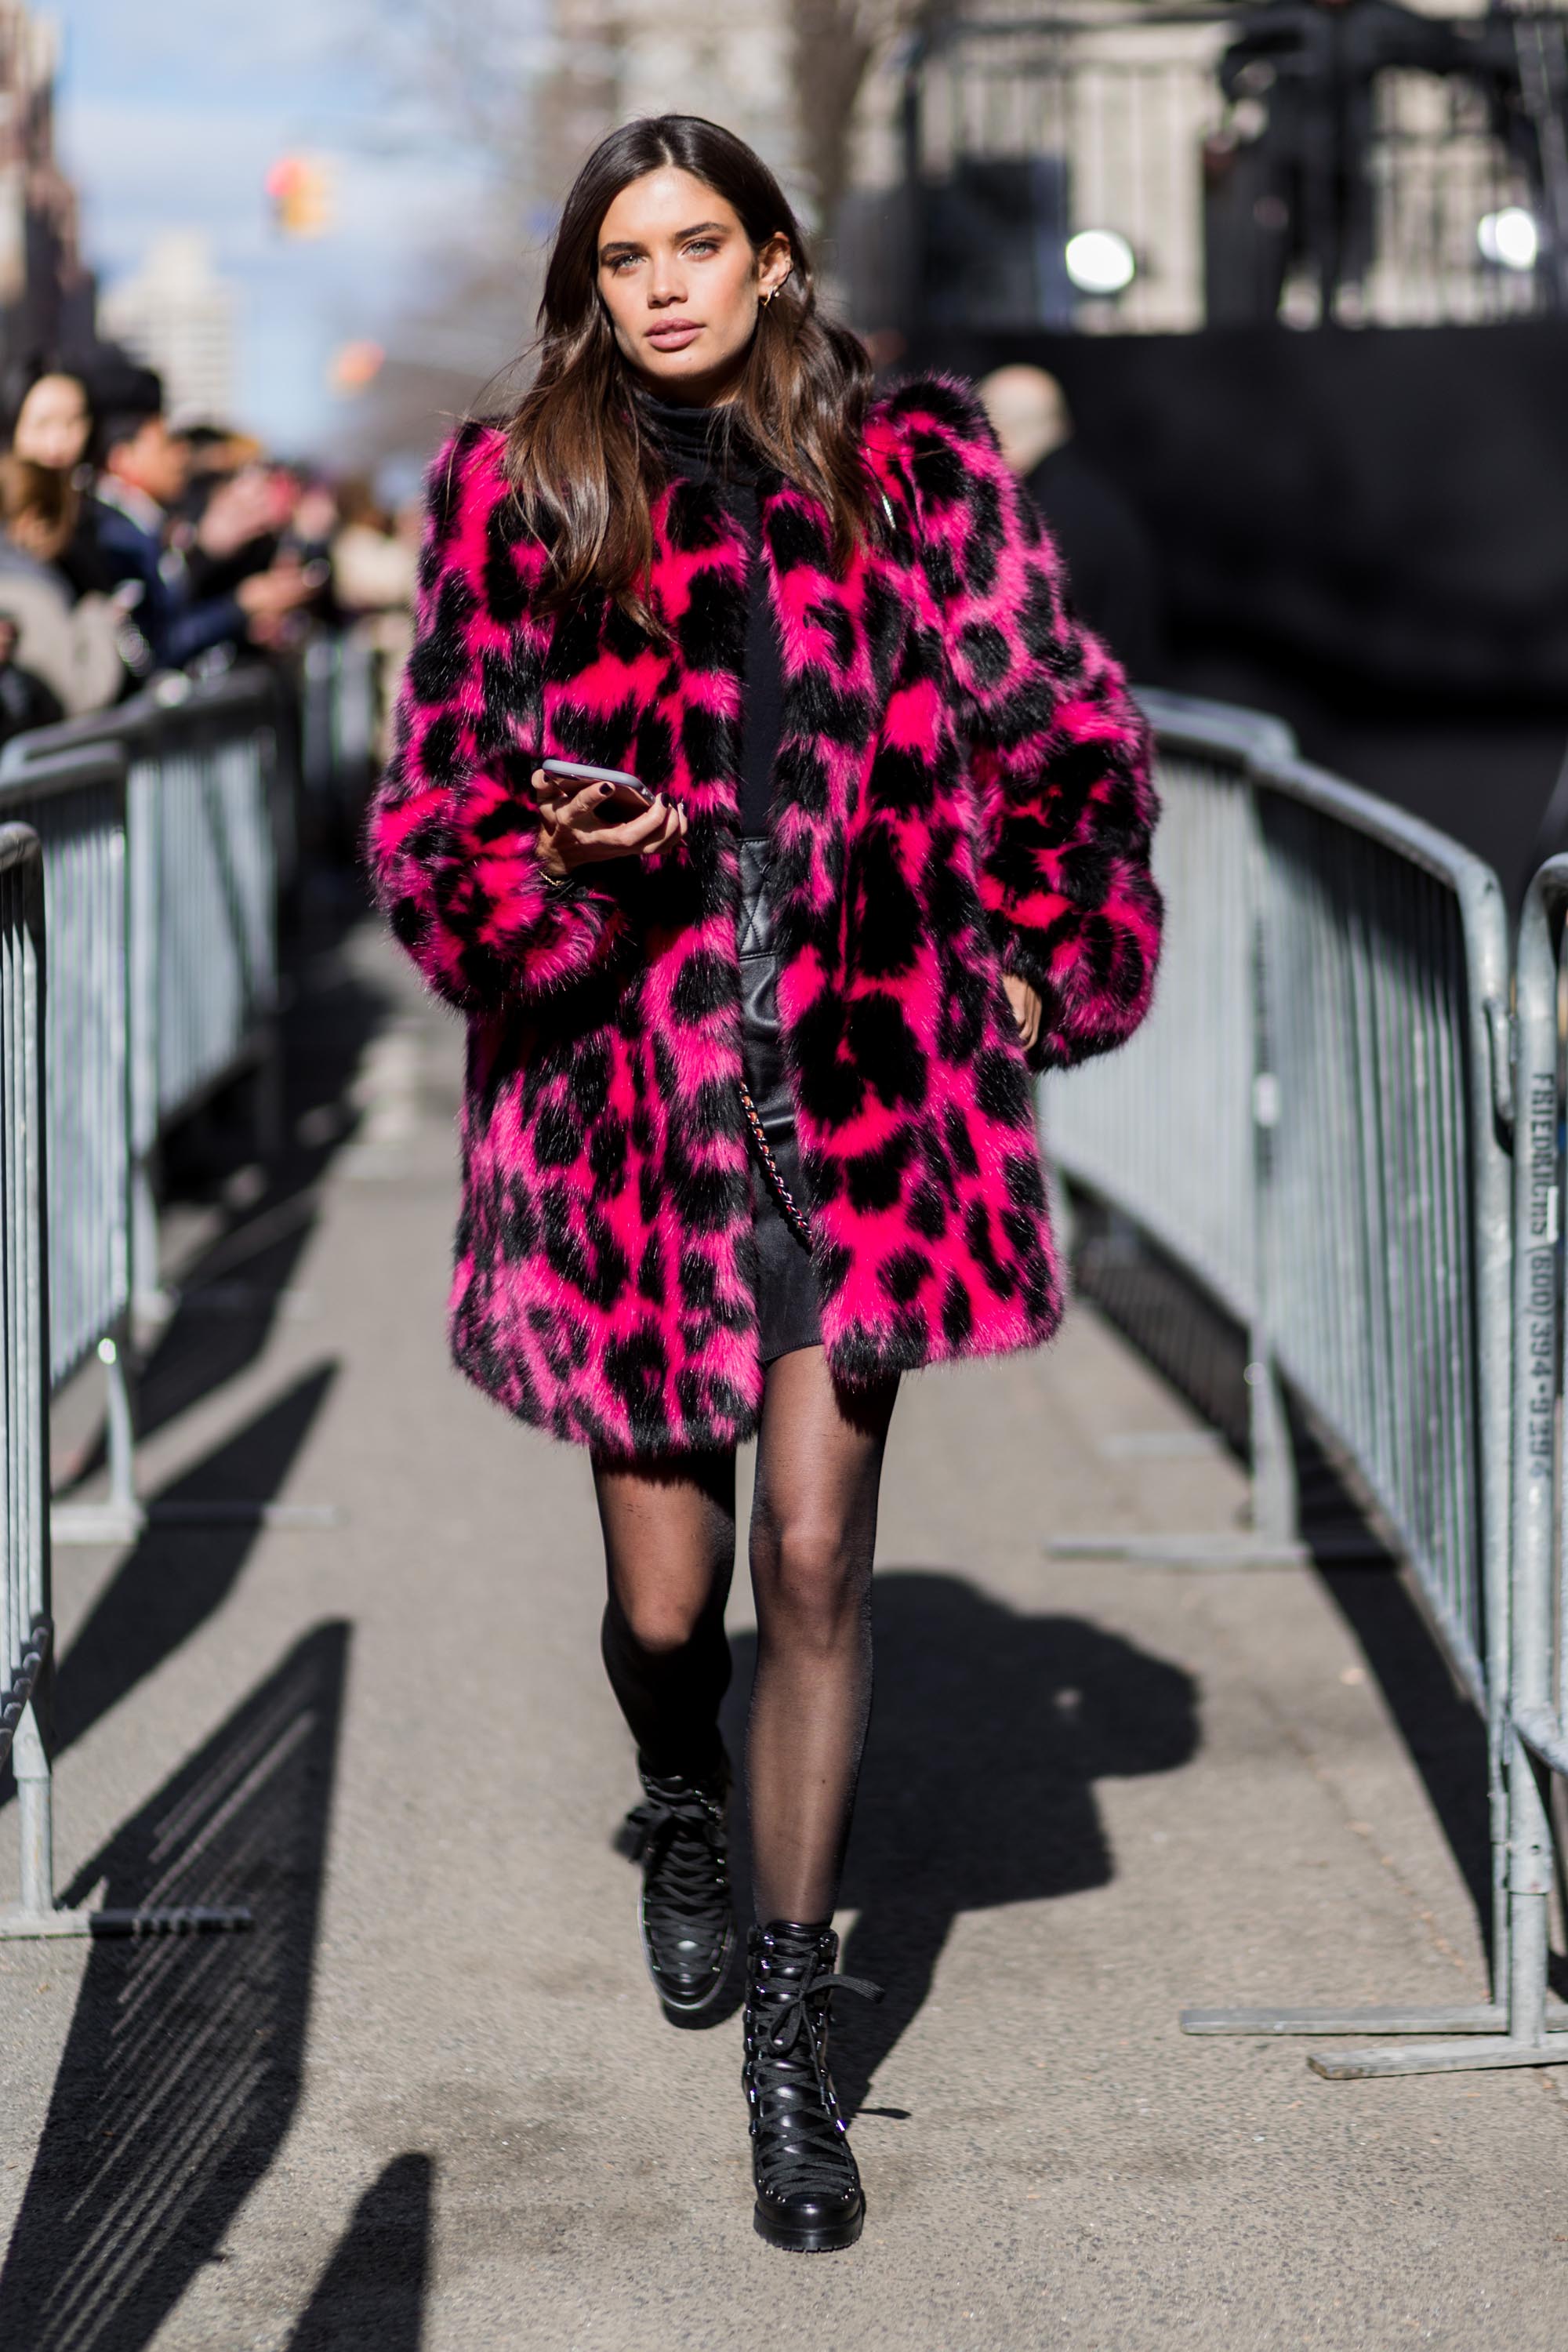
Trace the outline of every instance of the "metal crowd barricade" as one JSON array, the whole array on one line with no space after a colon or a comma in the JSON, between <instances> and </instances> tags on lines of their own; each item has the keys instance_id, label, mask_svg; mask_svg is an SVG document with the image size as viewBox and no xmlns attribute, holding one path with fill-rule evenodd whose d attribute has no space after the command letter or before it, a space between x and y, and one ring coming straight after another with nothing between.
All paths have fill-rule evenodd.
<instances>
[{"instance_id":1,"label":"metal crowd barricade","mask_svg":"<svg viewBox=\"0 0 1568 2352\"><path fill-rule=\"evenodd\" d=\"M258 1148L269 1150L276 1124L276 907L279 831L278 687L268 672L247 667L209 681L170 677L117 709L16 739L0 761L0 787L20 782L42 764L90 745L122 743L129 761L130 1084L132 1160L132 1288L137 1312L155 1320L164 1307L158 1273L155 1188L158 1143L167 1129L247 1071L256 1075Z\"/></svg>"},{"instance_id":2,"label":"metal crowd barricade","mask_svg":"<svg viewBox=\"0 0 1568 2352\"><path fill-rule=\"evenodd\" d=\"M72 1025L89 993L68 965L87 940L72 889L123 948L123 928L114 923L116 892L123 901L123 762L106 775L111 824L90 805L91 778L35 787L52 827L53 850L32 825L0 818L0 1425L4 1519L0 1572L0 1760L12 1763L18 1800L20 1904L0 1914L0 1939L100 1935L146 1936L241 1928L251 1923L246 1907L93 1911L55 1905L50 1704L52 1678L48 1402L51 1368L65 1362L95 1312L91 1255L64 1259L70 1282L62 1332L54 1330L50 1283L51 1211L58 1210L80 1239L100 1237L103 1211L89 1189L56 1181L55 1156L79 1137L100 1169L89 1118L112 1108L111 1056L81 1067L64 1056L92 1040ZM60 1125L58 1105L79 1088L94 1099L77 1129ZM97 966L112 988L123 1037L123 976ZM105 754L89 753L77 767L106 766ZM123 1138L123 1050L121 1046L120 1131ZM101 842L119 843L120 856L100 855ZM123 1153L119 1238L123 1257Z\"/></svg>"},{"instance_id":3,"label":"metal crowd barricade","mask_svg":"<svg viewBox=\"0 0 1568 2352\"><path fill-rule=\"evenodd\" d=\"M340 632L321 631L307 643L301 667L300 753L305 790L315 802L322 834L340 847L350 847L357 839L375 770L382 688L382 659L372 623L363 620Z\"/></svg>"},{"instance_id":4,"label":"metal crowd barricade","mask_svg":"<svg viewBox=\"0 0 1568 2352\"><path fill-rule=\"evenodd\" d=\"M0 823L26 823L39 842L52 974L47 997L47 1104L50 1315L47 1391L54 1396L96 1353L108 1380L107 1444L110 1492L107 1504L74 1507L75 1531L82 1540L121 1540L137 1530L129 1375L131 1294L126 761L118 743L68 745L34 760L0 787Z\"/></svg>"},{"instance_id":5,"label":"metal crowd barricade","mask_svg":"<svg viewBox=\"0 0 1568 2352\"><path fill-rule=\"evenodd\" d=\"M1047 1131L1058 1168L1140 1225L1248 1328L1256 1511L1264 1558L1294 1536L1283 1391L1287 1387L1416 1579L1434 1628L1488 1723L1492 1827L1494 1999L1470 2008L1187 2011L1191 2032L1473 2034L1477 2040L1312 2060L1334 2076L1506 2063L1510 1990L1530 1930L1510 1855L1526 1795L1509 1717L1512 1113L1506 908L1491 870L1435 830L1309 766L1240 716L1149 696L1166 814L1156 838L1156 868L1171 898L1171 924L1156 1011L1137 1039L1105 1064L1047 1082ZM1226 1555L1207 1538L1168 1548L1178 1559Z\"/></svg>"},{"instance_id":6,"label":"metal crowd barricade","mask_svg":"<svg viewBox=\"0 0 1568 2352\"><path fill-rule=\"evenodd\" d=\"M37 1738L33 1712L50 1649L47 1386L48 1339L46 1265L44 1055L45 925L41 845L31 827L0 822L0 1222L4 1231L0 1271L0 1399L3 1402L4 1556L0 1562L0 1761L11 1756L19 1781L24 1907L37 1893L39 1833L33 1761Z\"/></svg>"},{"instance_id":7,"label":"metal crowd barricade","mask_svg":"<svg viewBox=\"0 0 1568 2352\"><path fill-rule=\"evenodd\" d=\"M1253 1534L1231 1549L1249 1559L1299 1559L1289 1440L1268 1349L1266 1289L1258 1228L1255 973L1258 948L1260 849L1255 802L1237 783L1250 757L1290 758L1294 739L1278 721L1249 713L1148 692L1142 701L1160 735L1163 813L1156 835L1155 866L1167 899L1167 937L1156 1001L1148 1020L1125 1049L1048 1086L1044 1101L1051 1152L1061 1171L1131 1218L1191 1271L1228 1316L1248 1331ZM1180 1560L1188 1548L1168 1539L1152 1544L1120 1540L1116 1549Z\"/></svg>"},{"instance_id":8,"label":"metal crowd barricade","mask_svg":"<svg viewBox=\"0 0 1568 2352\"><path fill-rule=\"evenodd\" d=\"M320 628L306 641L300 666L300 762L306 793L323 800L331 790L335 732L335 700L337 668L337 637L331 633Z\"/></svg>"}]
</instances>

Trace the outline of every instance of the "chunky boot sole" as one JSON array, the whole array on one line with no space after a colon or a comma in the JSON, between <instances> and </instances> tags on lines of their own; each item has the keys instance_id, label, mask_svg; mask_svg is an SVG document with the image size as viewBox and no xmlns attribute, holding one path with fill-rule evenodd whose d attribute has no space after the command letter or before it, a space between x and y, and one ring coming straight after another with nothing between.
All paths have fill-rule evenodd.
<instances>
[{"instance_id":1,"label":"chunky boot sole","mask_svg":"<svg viewBox=\"0 0 1568 2352\"><path fill-rule=\"evenodd\" d=\"M754 2210L754 2230L761 2238L781 2250L810 2253L847 2250L861 2237L865 2217L864 2205L854 2215L840 2221L812 2226L785 2223L765 2211L759 2203Z\"/></svg>"},{"instance_id":2,"label":"chunky boot sole","mask_svg":"<svg viewBox=\"0 0 1568 2352\"><path fill-rule=\"evenodd\" d=\"M666 2015L673 2021L686 2021L701 2015L721 1996L731 1979L739 1931L733 1923L727 1928L721 1959L710 1985L695 1999L683 2000L672 1997L656 1970L643 1916L641 1897L639 1893L637 1914L639 1945L647 1974Z\"/></svg>"}]
</instances>

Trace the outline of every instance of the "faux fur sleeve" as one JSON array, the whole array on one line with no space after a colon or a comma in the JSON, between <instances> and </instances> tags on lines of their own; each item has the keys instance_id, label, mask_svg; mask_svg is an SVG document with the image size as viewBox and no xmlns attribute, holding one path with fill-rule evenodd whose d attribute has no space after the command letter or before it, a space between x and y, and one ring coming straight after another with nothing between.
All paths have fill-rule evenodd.
<instances>
[{"instance_id":1,"label":"faux fur sleeve","mask_svg":"<svg viewBox=\"0 0 1568 2352\"><path fill-rule=\"evenodd\" d=\"M414 645L395 713L393 757L374 799L367 828L368 858L376 894L395 934L435 989L463 1010L490 1010L507 999L545 995L584 976L608 957L625 924L617 902L575 880L563 892L550 888L533 852L538 818L527 787L538 753L539 653L526 612L531 572L543 561L537 548L514 541L499 434L470 425L446 445L430 471Z\"/></svg>"},{"instance_id":2,"label":"faux fur sleeve","mask_svg":"<svg viewBox=\"0 0 1568 2352\"><path fill-rule=\"evenodd\" d=\"M1060 562L1030 503L1011 477L979 404L969 388L936 378L910 385L888 404L906 437L928 575L942 612L951 665L963 699L982 828L981 890L1005 971L1019 974L1039 992L1044 1010L1038 1064L1062 1067L1116 1046L1132 1033L1151 1003L1163 909L1149 867L1150 839L1158 804L1150 781L1148 736L1118 664L1070 611Z\"/></svg>"}]
</instances>

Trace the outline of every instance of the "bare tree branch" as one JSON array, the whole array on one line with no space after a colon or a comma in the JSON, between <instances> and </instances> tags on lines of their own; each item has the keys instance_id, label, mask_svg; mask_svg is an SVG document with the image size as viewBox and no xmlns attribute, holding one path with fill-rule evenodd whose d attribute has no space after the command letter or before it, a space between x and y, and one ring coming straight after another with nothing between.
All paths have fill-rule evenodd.
<instances>
[{"instance_id":1,"label":"bare tree branch","mask_svg":"<svg viewBox=\"0 0 1568 2352\"><path fill-rule=\"evenodd\" d=\"M363 17L366 40L373 42L389 92L416 103L435 136L490 165L501 184L516 187L529 183L531 104L535 83L545 63L547 44L526 23L516 0L373 0Z\"/></svg>"},{"instance_id":2,"label":"bare tree branch","mask_svg":"<svg viewBox=\"0 0 1568 2352\"><path fill-rule=\"evenodd\" d=\"M388 102L384 133L418 171L421 161L459 155L476 170L476 201L456 232L447 215L432 230L414 287L384 333L387 360L377 381L344 413L341 439L364 461L420 457L458 415L505 404L501 380L530 343L540 286L543 204L534 109L549 54L533 11L517 0L357 0L359 53L374 55Z\"/></svg>"}]
</instances>

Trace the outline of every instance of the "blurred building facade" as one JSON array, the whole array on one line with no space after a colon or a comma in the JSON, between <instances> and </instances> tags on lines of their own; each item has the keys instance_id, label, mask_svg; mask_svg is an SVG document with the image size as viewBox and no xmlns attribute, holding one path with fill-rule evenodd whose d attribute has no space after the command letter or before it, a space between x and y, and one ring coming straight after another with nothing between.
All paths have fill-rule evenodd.
<instances>
[{"instance_id":1,"label":"blurred building facade","mask_svg":"<svg viewBox=\"0 0 1568 2352\"><path fill-rule=\"evenodd\" d=\"M932 328L1178 333L1275 317L1309 327L1327 313L1320 273L1302 264L1289 213L1316 152L1329 208L1359 215L1330 232L1355 251L1329 304L1341 323L1404 326L1489 322L1563 307L1549 256L1568 223L1568 187L1551 188L1553 152L1563 152L1568 55L1563 16L1468 0L1228 1L1152 20L1137 0L963 0L885 45L862 89L856 120L850 194L838 220L840 261L862 327L916 319ZM1067 239L1087 230L1123 239L1136 269L1112 299L1074 287L1060 264ZM1539 266L1504 267L1477 241L1483 222L1521 212L1539 225Z\"/></svg>"},{"instance_id":2,"label":"blurred building facade","mask_svg":"<svg viewBox=\"0 0 1568 2352\"><path fill-rule=\"evenodd\" d=\"M1178 333L1266 315L1309 326L1325 310L1321 270L1302 266L1287 209L1302 173L1291 140L1340 139L1353 116L1358 154L1344 238L1360 249L1329 299L1342 324L1416 325L1521 317L1554 304L1545 271L1501 268L1477 250L1478 225L1509 209L1543 214L1539 126L1531 122L1528 85L1568 79L1568 44L1548 17L1544 37L1562 52L1526 59L1521 45L1534 17L1479 0L1212 0L1171 20L1123 0L734 0L719 18L695 19L672 0L553 0L554 63L538 96L535 192L548 213L596 140L628 117L668 110L704 114L730 125L764 155L826 246L836 291L862 330L953 326ZM1061 263L1067 239L1087 230L1123 239L1136 268L1113 298L1074 288ZM1461 25L1459 71L1441 26ZM1325 170L1337 190L1347 176L1337 161Z\"/></svg>"},{"instance_id":3,"label":"blurred building facade","mask_svg":"<svg viewBox=\"0 0 1568 2352\"><path fill-rule=\"evenodd\" d=\"M233 414L235 299L233 288L214 269L210 240L198 230L171 232L154 241L141 269L106 290L100 307L104 331L162 377L170 413L189 421L219 421Z\"/></svg>"},{"instance_id":4,"label":"blurred building facade","mask_svg":"<svg viewBox=\"0 0 1568 2352\"><path fill-rule=\"evenodd\" d=\"M601 0L555 0L551 17L554 60L541 87L536 111L537 184L542 201L558 205L586 153L607 131L632 117L674 111L705 116L727 126L754 147L795 195L798 144L793 100L790 10L776 0L730 0L719 13L694 12L676 0L622 0L612 10Z\"/></svg>"},{"instance_id":5,"label":"blurred building facade","mask_svg":"<svg viewBox=\"0 0 1568 2352\"><path fill-rule=\"evenodd\" d=\"M0 359L11 370L59 352L81 352L93 342L94 281L79 257L77 196L55 153L54 85L58 58L58 31L18 0L0 0Z\"/></svg>"}]
</instances>

